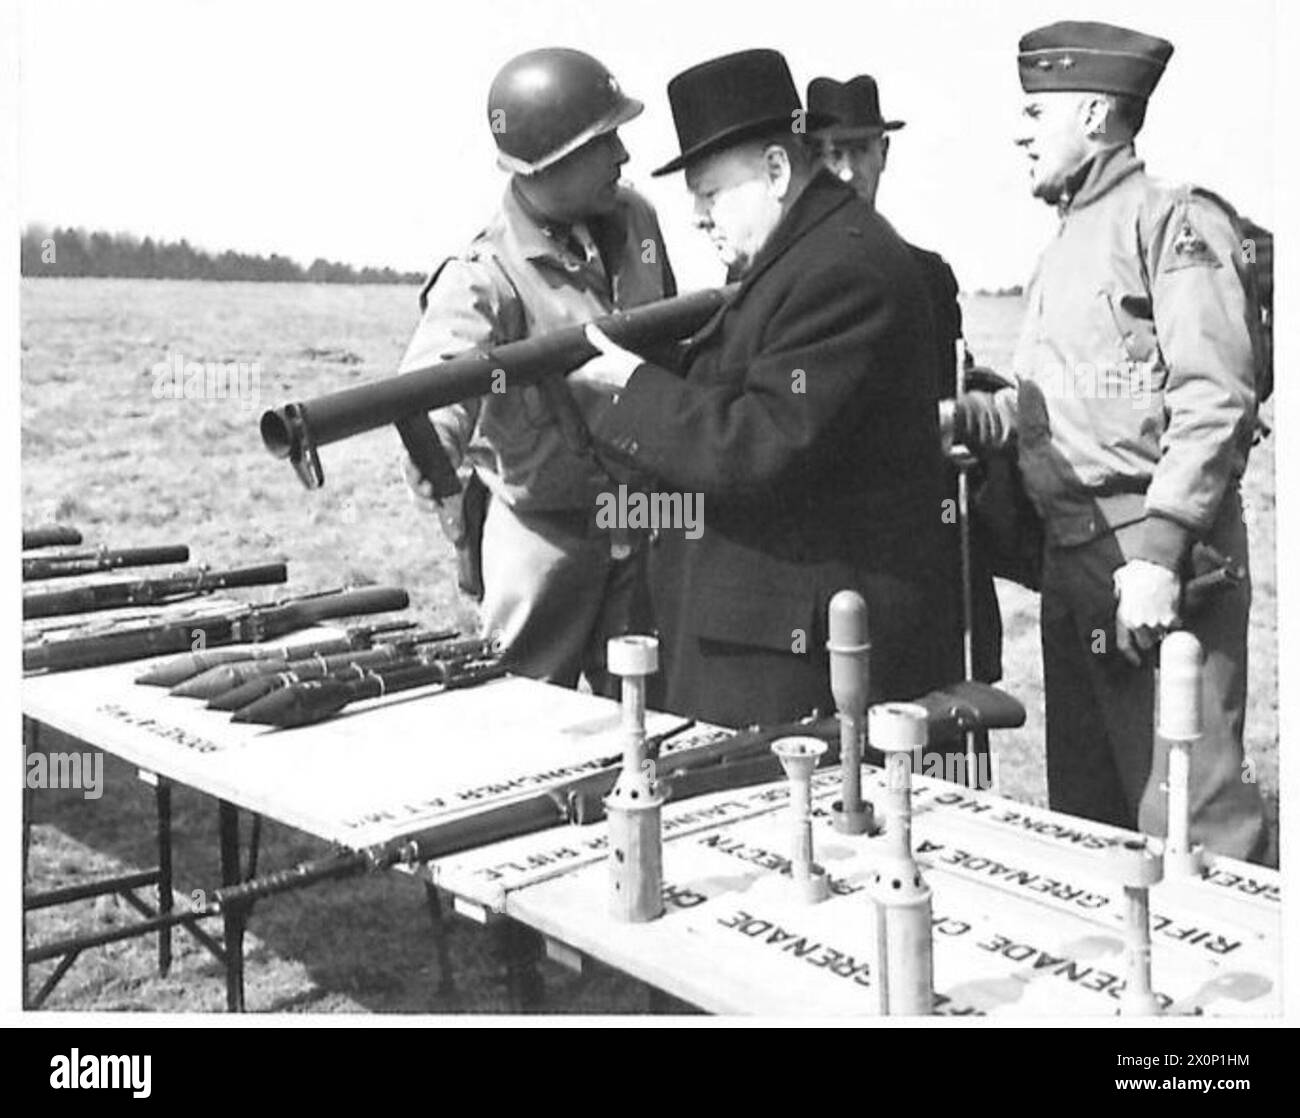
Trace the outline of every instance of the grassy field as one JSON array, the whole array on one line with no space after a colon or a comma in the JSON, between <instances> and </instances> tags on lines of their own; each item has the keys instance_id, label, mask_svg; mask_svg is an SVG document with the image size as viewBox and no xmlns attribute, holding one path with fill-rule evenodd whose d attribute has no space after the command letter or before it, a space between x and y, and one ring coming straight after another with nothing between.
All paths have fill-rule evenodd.
<instances>
[{"instance_id":1,"label":"grassy field","mask_svg":"<svg viewBox=\"0 0 1300 1118\"><path fill-rule=\"evenodd\" d=\"M409 288L197 283L114 280L24 280L22 291L23 523L61 521L79 525L88 541L121 546L186 541L197 559L221 566L285 559L296 591L323 589L360 579L405 585L419 615L430 623L473 626L473 612L455 595L452 558L435 525L413 512L398 472L400 447L394 431L382 431L323 449L326 488L306 493L288 466L267 456L256 430L260 408L385 375L394 368L415 321L415 292ZM442 991L422 889L407 877L389 874L289 894L260 906L252 921L247 980L249 1009L320 1012L504 1012L507 1004L493 937L474 925L451 923L450 947L456 990ZM65 885L111 870L152 864L152 790L109 758L104 798L89 804L76 792L36 792L30 872L34 887ZM152 941L139 940L89 952L74 966L47 1005L59 1009L210 1011L224 1007L219 965L181 934L170 978L156 976ZM1251 691L1246 733L1277 836L1277 688L1273 462L1271 441L1256 449L1245 484L1255 590L1251 629ZM1031 710L1027 727L997 739L1002 790L1017 799L1045 804L1037 598L1013 586L999 584L1007 635L1005 683ZM179 357L188 362L256 363L256 392L239 399L169 399L155 396L154 364ZM178 888L182 893L217 881L215 804L182 791L174 804ZM549 1010L556 1012L645 1012L647 992L632 981L600 971L580 978L545 963ZM965 302L969 345L983 364L1006 366L1021 309L1015 299L969 298ZM127 919L111 902L88 903L33 915L28 933L41 941ZM323 842L270 823L263 834L263 867L275 868L324 852Z\"/></svg>"}]
</instances>

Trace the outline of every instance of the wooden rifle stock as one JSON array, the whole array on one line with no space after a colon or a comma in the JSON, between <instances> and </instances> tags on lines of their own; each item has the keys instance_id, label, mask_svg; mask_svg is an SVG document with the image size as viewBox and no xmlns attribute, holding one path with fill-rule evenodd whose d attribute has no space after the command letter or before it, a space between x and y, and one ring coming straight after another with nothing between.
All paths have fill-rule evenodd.
<instances>
[{"instance_id":1,"label":"wooden rifle stock","mask_svg":"<svg viewBox=\"0 0 1300 1118\"><path fill-rule=\"evenodd\" d=\"M222 612L195 618L181 618L154 623L29 643L23 650L23 670L73 670L192 650L200 636L204 647L272 639L334 618L407 609L410 600L404 589L389 587L369 587L359 589L318 594L262 606L241 606Z\"/></svg>"},{"instance_id":2,"label":"wooden rifle stock","mask_svg":"<svg viewBox=\"0 0 1300 1118\"><path fill-rule=\"evenodd\" d=\"M417 832L359 850L339 850L320 859L216 892L214 899L218 906L247 905L258 899L326 880L386 869L399 864L415 864L570 823L584 825L604 819L604 801L622 769L621 757L586 775L521 800L434 825ZM770 753L771 744L782 737L811 735L829 744L820 766L823 770L839 762L840 717L827 716L735 733L660 756L660 745L695 725L691 720L647 740L648 755L654 758L667 798L674 801L781 779L781 762ZM1024 711L1013 698L985 684L970 690L972 712L997 725L1020 725ZM932 735L943 733L960 713L947 710L945 705L962 684L919 699L927 708Z\"/></svg>"},{"instance_id":3,"label":"wooden rifle stock","mask_svg":"<svg viewBox=\"0 0 1300 1118\"><path fill-rule=\"evenodd\" d=\"M52 579L139 566L152 566L170 563L184 563L190 559L188 546L183 545L167 545L163 546L120 549L102 548L77 552L67 552L49 556L36 556L22 559L22 576L24 581Z\"/></svg>"},{"instance_id":4,"label":"wooden rifle stock","mask_svg":"<svg viewBox=\"0 0 1300 1118\"><path fill-rule=\"evenodd\" d=\"M63 615L136 605L157 605L181 598L212 593L223 589L285 583L288 571L284 562L249 567L218 571L203 569L179 572L157 578L124 580L63 589L36 591L23 596L23 615L24 619Z\"/></svg>"}]
</instances>

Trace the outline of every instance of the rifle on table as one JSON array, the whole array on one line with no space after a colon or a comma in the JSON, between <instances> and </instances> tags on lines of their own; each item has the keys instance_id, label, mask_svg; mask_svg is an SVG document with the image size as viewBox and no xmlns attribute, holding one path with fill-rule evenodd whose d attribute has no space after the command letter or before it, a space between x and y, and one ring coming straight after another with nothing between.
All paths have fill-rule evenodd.
<instances>
[{"instance_id":1,"label":"rifle on table","mask_svg":"<svg viewBox=\"0 0 1300 1118\"><path fill-rule=\"evenodd\" d=\"M124 580L64 589L31 592L23 597L23 619L55 616L139 605L160 605L232 588L286 583L288 570L283 562L221 571L213 571L206 568L178 572L157 578Z\"/></svg>"},{"instance_id":2,"label":"rifle on table","mask_svg":"<svg viewBox=\"0 0 1300 1118\"><path fill-rule=\"evenodd\" d=\"M360 589L322 592L263 605L244 605L141 625L115 626L78 635L40 638L23 645L23 670L62 671L105 665L194 649L196 645L214 646L274 639L330 619L405 609L409 604L408 594L398 587L371 587Z\"/></svg>"},{"instance_id":3,"label":"rifle on table","mask_svg":"<svg viewBox=\"0 0 1300 1118\"><path fill-rule=\"evenodd\" d=\"M483 350L476 350L410 372L267 410L259 420L264 445L275 456L289 461L306 487L316 489L325 483L317 448L386 425L397 424L408 452L438 493L459 491L432 427L423 412L491 393L503 373L510 389L540 382L545 377L572 371L598 352L587 342L583 326L570 326L543 335ZM725 305L734 288L724 288L670 298L596 319L595 324L618 344L639 353L696 332Z\"/></svg>"},{"instance_id":4,"label":"rifle on table","mask_svg":"<svg viewBox=\"0 0 1300 1118\"><path fill-rule=\"evenodd\" d=\"M609 794L622 768L622 756L610 758L595 772L516 801L472 815L436 824L407 835L358 850L341 850L312 861L246 883L218 890L212 896L213 904L227 908L324 881L384 870L400 864L412 865L489 844L580 821L579 815ZM742 763L768 751L773 740L794 734L813 734L826 740L830 748L823 761L830 764L839 739L838 719L832 717L740 732L671 754L662 763L678 774L677 799L686 798L687 786L682 778L686 773L715 766L748 777L750 772ZM692 727L694 721L686 721L646 741L651 756L667 741Z\"/></svg>"},{"instance_id":5,"label":"rifle on table","mask_svg":"<svg viewBox=\"0 0 1300 1118\"><path fill-rule=\"evenodd\" d=\"M411 834L358 850L342 850L283 871L214 892L216 907L246 906L261 898L324 881L387 869L400 864L411 865L568 824L589 824L604 818L604 801L622 770L622 755L605 759L596 771L519 800L424 828ZM815 736L829 745L819 767L824 771L839 763L840 716L812 716L803 720L734 732L720 730L720 737L663 754L662 745L695 725L691 719L647 740L647 755L656 763L656 779L668 801L679 801L706 794L771 782L783 775L779 760L770 753L772 743L786 736ZM968 682L956 688L938 689L915 701L926 708L930 741L941 742L977 714L991 725L1018 725L1024 722L1024 709L1010 696L993 686Z\"/></svg>"},{"instance_id":6,"label":"rifle on table","mask_svg":"<svg viewBox=\"0 0 1300 1118\"><path fill-rule=\"evenodd\" d=\"M82 536L79 530L65 525L49 525L31 529L24 529L22 533L22 550L37 549L53 546L74 545L82 543Z\"/></svg>"},{"instance_id":7,"label":"rifle on table","mask_svg":"<svg viewBox=\"0 0 1300 1118\"><path fill-rule=\"evenodd\" d=\"M24 581L43 580L115 570L122 568L187 562L190 558L189 548L183 544L162 546L121 549L100 548L48 556L31 557L22 559L22 576Z\"/></svg>"},{"instance_id":8,"label":"rifle on table","mask_svg":"<svg viewBox=\"0 0 1300 1118\"><path fill-rule=\"evenodd\" d=\"M823 771L840 763L840 715L820 716L816 712L807 718L770 727L757 727L733 733L661 756L658 750L663 741L686 730L683 725L647 741L647 754L656 764L655 780L662 785L666 800L673 801L725 790L745 787L781 779L784 769L769 749L774 741L787 736L814 736L829 743L818 767ZM970 681L935 690L913 701L925 709L929 742L942 744L956 731L975 723L992 728L1021 726L1025 721L1025 709L1010 695L991 685ZM529 799L528 819L535 820L545 815L543 800L551 801L550 826L562 823L587 824L604 818L604 801L622 769L621 757L607 767ZM496 841L544 828L537 826L511 833L496 833L498 825L507 830L521 804L514 802L474 818L494 831L488 841ZM420 860L456 852L441 848L446 836L437 836L439 847L435 853L423 855ZM455 838L460 821L446 824Z\"/></svg>"},{"instance_id":9,"label":"rifle on table","mask_svg":"<svg viewBox=\"0 0 1300 1118\"><path fill-rule=\"evenodd\" d=\"M622 756L606 759L598 771L510 804L432 826L398 838L359 849L339 849L322 857L241 883L212 890L204 908L157 919L161 925L214 917L224 912L247 911L256 901L330 880L339 880L400 865L414 865L436 858L577 821L580 805L608 794L622 768ZM725 737L671 754L674 770L694 771L697 766L749 776L744 760L766 751L779 736L814 733L832 746L825 759L829 762L838 741L838 720L830 718L738 733L721 732ZM685 720L669 730L647 739L647 747L652 757L666 741L694 727L694 720ZM678 788L685 791L686 785L679 779Z\"/></svg>"}]
</instances>

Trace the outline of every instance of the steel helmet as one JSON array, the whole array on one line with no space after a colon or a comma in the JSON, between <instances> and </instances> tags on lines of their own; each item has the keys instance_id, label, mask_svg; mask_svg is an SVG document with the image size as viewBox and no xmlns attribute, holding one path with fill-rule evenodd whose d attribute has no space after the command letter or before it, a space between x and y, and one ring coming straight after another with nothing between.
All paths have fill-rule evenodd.
<instances>
[{"instance_id":1,"label":"steel helmet","mask_svg":"<svg viewBox=\"0 0 1300 1118\"><path fill-rule=\"evenodd\" d=\"M592 139L612 131L639 115L645 106L639 101L625 96L612 74L596 59L580 51L566 48L543 48L523 53L506 64L494 79L488 96L488 117L498 149L498 164L505 170L525 175L534 174L564 158Z\"/></svg>"}]
</instances>

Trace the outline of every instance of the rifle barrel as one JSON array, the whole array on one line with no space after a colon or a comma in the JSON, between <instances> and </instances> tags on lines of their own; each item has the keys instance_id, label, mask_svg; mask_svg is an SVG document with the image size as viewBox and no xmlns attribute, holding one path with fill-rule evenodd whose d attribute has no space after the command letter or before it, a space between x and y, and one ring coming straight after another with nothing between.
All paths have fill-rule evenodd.
<instances>
[{"instance_id":1,"label":"rifle barrel","mask_svg":"<svg viewBox=\"0 0 1300 1118\"><path fill-rule=\"evenodd\" d=\"M123 549L100 549L26 558L22 560L23 580L30 581L59 578L135 567L188 562L190 555L188 545L168 545L164 546Z\"/></svg>"},{"instance_id":2,"label":"rifle barrel","mask_svg":"<svg viewBox=\"0 0 1300 1118\"><path fill-rule=\"evenodd\" d=\"M221 571L183 571L153 579L136 579L108 582L72 588L36 591L23 598L23 615L25 619L54 616L139 605L158 605L177 598L209 593L231 588L284 583L287 579L287 567L282 562Z\"/></svg>"},{"instance_id":3,"label":"rifle barrel","mask_svg":"<svg viewBox=\"0 0 1300 1118\"><path fill-rule=\"evenodd\" d=\"M597 817L590 805L608 792L621 769L621 760L608 768L517 801L432 825L418 831L356 851L340 850L282 872L219 890L213 900L226 907L249 902L325 880L388 869L398 864L413 864L573 822L593 822ZM740 733L709 746L733 745L733 755L703 746L671 755L671 794L675 800L780 778L780 765L766 751L772 740L796 732L814 733L832 745L823 763L831 763L838 740L838 719L830 718L813 723L795 723ZM690 758L706 758L704 767L698 769L683 763ZM692 724L685 722L660 738L676 735ZM585 809L592 817L581 818Z\"/></svg>"},{"instance_id":4,"label":"rifle barrel","mask_svg":"<svg viewBox=\"0 0 1300 1118\"><path fill-rule=\"evenodd\" d=\"M53 546L76 545L82 543L82 536L79 530L69 526L55 524L22 530L22 546L23 550L38 549Z\"/></svg>"},{"instance_id":5,"label":"rifle barrel","mask_svg":"<svg viewBox=\"0 0 1300 1118\"><path fill-rule=\"evenodd\" d=\"M192 650L200 643L205 647L274 639L334 618L402 610L410 604L405 590L393 587L371 587L308 596L265 606L241 606L202 617L182 619L58 639L30 642L23 650L23 670L73 670Z\"/></svg>"}]
</instances>

